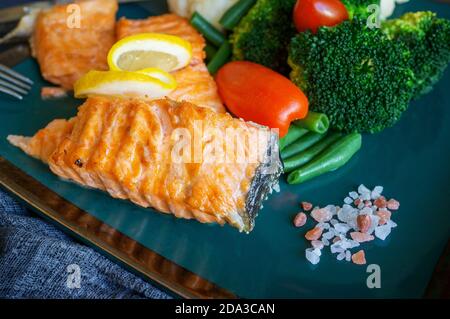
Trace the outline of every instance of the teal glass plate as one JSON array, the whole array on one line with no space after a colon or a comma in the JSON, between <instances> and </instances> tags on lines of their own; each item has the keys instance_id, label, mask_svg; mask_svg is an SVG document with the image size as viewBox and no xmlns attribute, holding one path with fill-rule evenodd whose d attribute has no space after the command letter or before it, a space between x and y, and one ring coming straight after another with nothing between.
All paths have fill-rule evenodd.
<instances>
[{"instance_id":1,"label":"teal glass plate","mask_svg":"<svg viewBox=\"0 0 450 319\"><path fill-rule=\"evenodd\" d=\"M27 156L18 149L8 144L5 137L10 134L31 135L55 118L67 118L76 114L76 107L82 103L71 98L52 101L41 101L40 88L48 83L42 80L36 62L30 58L14 68L36 81L32 91L23 101L15 101L5 96L0 96L0 156L10 162L57 194L106 224L135 240L144 246L205 279L241 297L251 298L276 297L299 298L391 297L406 298L422 297L450 233L450 208L446 205L450 195L450 96L449 92L450 74L447 70L444 77L430 94L413 103L396 126L379 134L364 136L362 150L344 168L299 186L288 186L282 178L281 192L271 196L257 218L255 230L247 236L228 226L204 225L194 221L183 220L138 207L126 201L114 199L102 192L88 189L60 180L42 163ZM368 289L367 284L367 267L339 261L326 249L320 263L314 266L306 261L304 252L308 245L303 233L313 225L311 221L302 229L292 227L292 218L299 210L299 201L306 200L318 205L341 204L348 191L354 190L361 182L370 187L384 185L386 197L394 197L401 202L401 209L393 214L393 219L399 224L386 241L376 240L363 246L368 263L380 265L381 272L381 289ZM165 12L163 1L154 1L143 5L122 5L118 15L136 19ZM450 5L415 0L410 3L400 6L398 12L429 10L438 12L441 17L450 18Z\"/></svg>"}]
</instances>

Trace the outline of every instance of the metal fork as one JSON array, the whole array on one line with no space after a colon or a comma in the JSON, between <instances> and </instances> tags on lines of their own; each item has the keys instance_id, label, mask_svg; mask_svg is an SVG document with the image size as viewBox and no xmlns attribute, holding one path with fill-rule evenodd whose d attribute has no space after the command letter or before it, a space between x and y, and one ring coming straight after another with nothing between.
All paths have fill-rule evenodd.
<instances>
[{"instance_id":1,"label":"metal fork","mask_svg":"<svg viewBox=\"0 0 450 319\"><path fill-rule=\"evenodd\" d=\"M0 92L7 94L16 98L22 100L24 95L27 95L30 90L32 85L33 85L33 81L8 67L0 63Z\"/></svg>"}]
</instances>

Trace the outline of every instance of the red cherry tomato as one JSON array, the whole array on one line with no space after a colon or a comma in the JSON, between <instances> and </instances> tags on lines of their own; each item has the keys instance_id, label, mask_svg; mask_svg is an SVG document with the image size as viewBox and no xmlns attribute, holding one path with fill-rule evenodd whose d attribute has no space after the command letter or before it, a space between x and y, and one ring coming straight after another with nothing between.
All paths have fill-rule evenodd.
<instances>
[{"instance_id":1,"label":"red cherry tomato","mask_svg":"<svg viewBox=\"0 0 450 319\"><path fill-rule=\"evenodd\" d=\"M270 69L255 63L244 61L235 61L224 65L218 72L216 78L219 94L226 105L229 111L238 117L272 128L279 129L279 134L281 138L287 133L290 123L294 120L304 118L308 112L308 102L307 98L302 91L287 78Z\"/></svg>"},{"instance_id":2,"label":"red cherry tomato","mask_svg":"<svg viewBox=\"0 0 450 319\"><path fill-rule=\"evenodd\" d=\"M311 29L314 34L320 26L334 26L339 24L349 18L348 13L346 8L340 0L298 0L294 8L293 18L296 27L299 32L303 32Z\"/></svg>"}]
</instances>

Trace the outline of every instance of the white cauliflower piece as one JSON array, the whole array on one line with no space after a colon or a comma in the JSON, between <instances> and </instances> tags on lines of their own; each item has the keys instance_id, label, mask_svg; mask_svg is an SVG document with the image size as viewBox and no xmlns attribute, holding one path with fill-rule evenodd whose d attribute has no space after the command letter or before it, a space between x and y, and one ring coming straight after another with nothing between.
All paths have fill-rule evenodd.
<instances>
[{"instance_id":1,"label":"white cauliflower piece","mask_svg":"<svg viewBox=\"0 0 450 319\"><path fill-rule=\"evenodd\" d=\"M380 17L383 21L384 20L390 17L393 13L394 12L396 3L399 4L405 3L409 1L410 0L381 0L380 3Z\"/></svg>"},{"instance_id":2,"label":"white cauliflower piece","mask_svg":"<svg viewBox=\"0 0 450 319\"><path fill-rule=\"evenodd\" d=\"M167 1L168 3L169 11L174 13L180 16L188 18L190 17L190 7L192 0L169 0Z\"/></svg>"},{"instance_id":3,"label":"white cauliflower piece","mask_svg":"<svg viewBox=\"0 0 450 319\"><path fill-rule=\"evenodd\" d=\"M221 31L223 29L219 23L219 21L225 12L239 0L168 0L168 5L170 11L186 18L190 18L195 11L199 13L206 19L214 26Z\"/></svg>"}]
</instances>

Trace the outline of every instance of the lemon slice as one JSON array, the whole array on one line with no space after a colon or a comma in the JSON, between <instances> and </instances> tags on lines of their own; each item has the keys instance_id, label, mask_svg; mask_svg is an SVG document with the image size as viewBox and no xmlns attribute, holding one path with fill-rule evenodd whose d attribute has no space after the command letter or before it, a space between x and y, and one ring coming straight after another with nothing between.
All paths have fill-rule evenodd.
<instances>
[{"instance_id":1,"label":"lemon slice","mask_svg":"<svg viewBox=\"0 0 450 319\"><path fill-rule=\"evenodd\" d=\"M177 84L175 78L170 74L160 69L156 68L147 68L135 72L138 73L145 74L147 75L157 79L167 84L176 88Z\"/></svg>"},{"instance_id":2,"label":"lemon slice","mask_svg":"<svg viewBox=\"0 0 450 319\"><path fill-rule=\"evenodd\" d=\"M144 99L158 99L166 96L176 88L176 80L169 74L160 70L151 69L138 72L118 71L90 71L78 80L74 85L74 95L78 98L83 98L95 95L117 96L126 97L136 97Z\"/></svg>"},{"instance_id":3,"label":"lemon slice","mask_svg":"<svg viewBox=\"0 0 450 319\"><path fill-rule=\"evenodd\" d=\"M137 71L149 68L158 68L167 72L171 72L182 68L188 65L192 56L192 48L190 43L179 37L165 34L153 33L142 33L123 38L112 46L108 55L108 63L111 70Z\"/></svg>"}]
</instances>

